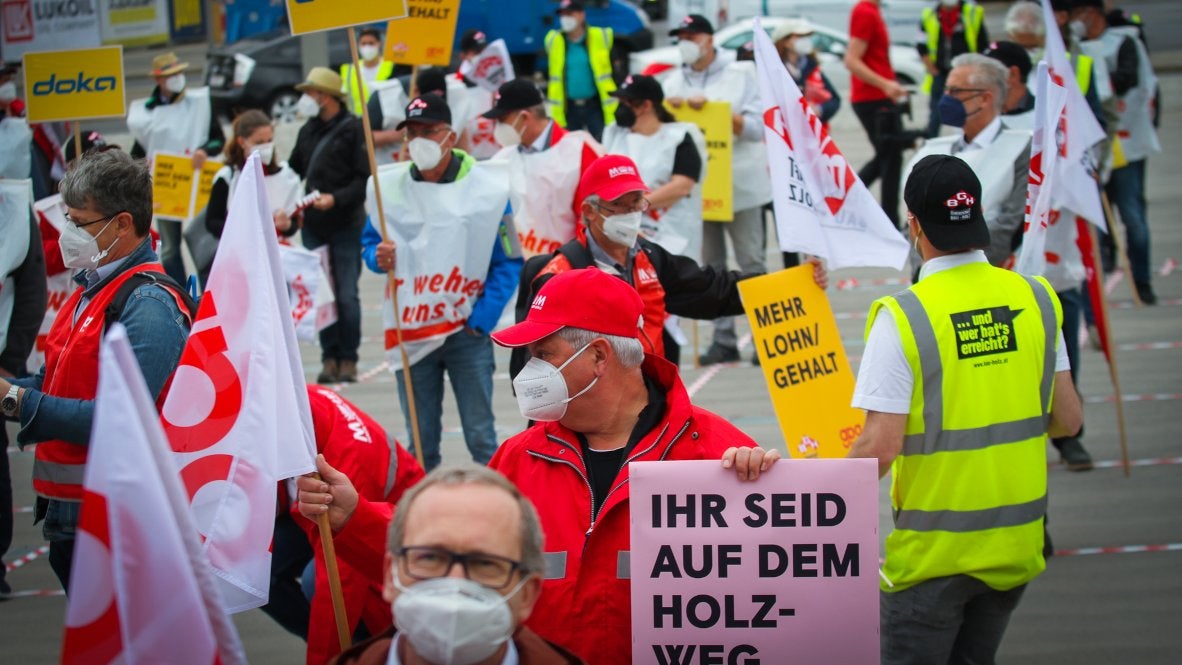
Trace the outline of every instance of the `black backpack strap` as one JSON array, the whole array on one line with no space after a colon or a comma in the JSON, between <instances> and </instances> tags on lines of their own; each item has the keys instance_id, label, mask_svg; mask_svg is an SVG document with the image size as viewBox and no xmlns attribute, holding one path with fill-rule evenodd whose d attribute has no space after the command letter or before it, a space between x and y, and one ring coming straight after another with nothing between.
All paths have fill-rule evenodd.
<instances>
[{"instance_id":1,"label":"black backpack strap","mask_svg":"<svg viewBox=\"0 0 1182 665\"><path fill-rule=\"evenodd\" d=\"M197 312L197 304L187 290L172 278L165 273L153 271L144 271L133 274L120 285L114 297L104 311L105 316L104 333L117 321L121 318L126 303L136 289L146 284L157 284L179 295L187 311L188 318L193 322Z\"/></svg>"}]
</instances>

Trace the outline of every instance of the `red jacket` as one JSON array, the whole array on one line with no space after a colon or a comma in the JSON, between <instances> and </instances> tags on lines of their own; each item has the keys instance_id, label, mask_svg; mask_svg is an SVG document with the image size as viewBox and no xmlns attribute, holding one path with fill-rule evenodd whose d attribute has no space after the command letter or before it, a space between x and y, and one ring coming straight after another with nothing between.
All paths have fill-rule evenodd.
<instances>
[{"instance_id":1,"label":"red jacket","mask_svg":"<svg viewBox=\"0 0 1182 665\"><path fill-rule=\"evenodd\" d=\"M372 501L396 503L405 490L417 483L425 474L413 456L395 441L389 442L380 424L331 389L311 385L307 388L318 450L330 465L348 475L361 497ZM316 568L316 589L312 601L306 660L310 664L323 664L341 651L336 630L323 550L316 524L298 517L298 510L292 510L298 523L305 528L314 551ZM338 558L342 587L350 629L354 630L362 617L371 633L378 633L392 624L391 607L381 597L383 577L368 575ZM381 534L373 534L383 545L385 541L384 529Z\"/></svg>"},{"instance_id":2,"label":"red jacket","mask_svg":"<svg viewBox=\"0 0 1182 665\"><path fill-rule=\"evenodd\" d=\"M613 665L631 661L630 581L628 571L630 540L628 465L624 465L597 516L593 516L591 491L576 434L557 423L541 423L503 443L489 465L515 483L537 508L545 536L547 571L542 594L527 624L542 637L577 654L591 665ZM667 407L662 422L637 444L627 461L719 459L730 446L747 447L757 445L747 435L717 415L693 406L674 365L651 355L647 357L642 371L666 390Z\"/></svg>"}]
</instances>

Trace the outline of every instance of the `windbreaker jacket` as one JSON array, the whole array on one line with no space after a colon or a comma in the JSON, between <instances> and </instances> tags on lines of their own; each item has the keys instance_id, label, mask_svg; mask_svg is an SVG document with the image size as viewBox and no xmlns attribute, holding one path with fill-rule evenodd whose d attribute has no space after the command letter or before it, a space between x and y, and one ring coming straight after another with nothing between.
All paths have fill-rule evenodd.
<instances>
[{"instance_id":1,"label":"windbreaker jacket","mask_svg":"<svg viewBox=\"0 0 1182 665\"><path fill-rule=\"evenodd\" d=\"M554 422L539 424L504 442L488 465L506 476L531 500L538 511L545 536L546 576L542 594L527 624L546 640L568 649L593 665L614 665L631 661L629 479L628 464L624 465L597 515L593 512L591 490L578 439L572 431ZM750 447L757 443L721 417L693 405L674 365L649 354L643 366L644 373L664 389L667 402L663 421L634 446L626 461L690 460L719 459L729 446Z\"/></svg>"}]
</instances>

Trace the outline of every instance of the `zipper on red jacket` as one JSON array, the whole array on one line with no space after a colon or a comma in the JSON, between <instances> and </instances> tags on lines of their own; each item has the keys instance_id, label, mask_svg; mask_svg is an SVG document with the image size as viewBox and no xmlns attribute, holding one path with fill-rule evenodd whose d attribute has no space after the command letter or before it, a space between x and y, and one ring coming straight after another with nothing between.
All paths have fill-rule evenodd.
<instances>
[{"instance_id":1,"label":"zipper on red jacket","mask_svg":"<svg viewBox=\"0 0 1182 665\"><path fill-rule=\"evenodd\" d=\"M544 454L533 450L527 450L528 454L549 461L570 466L582 480L587 490L591 507L590 521L591 527L585 532L585 538L589 535L594 527L596 512L594 506L594 499L592 487L584 471L572 462L566 459L562 459ZM572 446L567 442L552 435L547 434L547 439L571 449L574 454L585 464L576 446Z\"/></svg>"}]
</instances>

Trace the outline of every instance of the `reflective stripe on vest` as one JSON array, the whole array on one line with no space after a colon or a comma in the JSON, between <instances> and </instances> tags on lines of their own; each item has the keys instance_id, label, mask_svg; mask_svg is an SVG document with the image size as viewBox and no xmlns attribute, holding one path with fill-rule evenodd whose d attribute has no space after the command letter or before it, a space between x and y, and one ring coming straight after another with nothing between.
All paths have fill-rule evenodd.
<instances>
[{"instance_id":1,"label":"reflective stripe on vest","mask_svg":"<svg viewBox=\"0 0 1182 665\"><path fill-rule=\"evenodd\" d=\"M549 580L557 580L566 578L567 554L566 550L559 552L543 552L544 568L544 579Z\"/></svg>"},{"instance_id":2,"label":"reflective stripe on vest","mask_svg":"<svg viewBox=\"0 0 1182 665\"><path fill-rule=\"evenodd\" d=\"M630 551L620 550L617 555L617 579L630 579Z\"/></svg>"},{"instance_id":3,"label":"reflective stripe on vest","mask_svg":"<svg viewBox=\"0 0 1182 665\"><path fill-rule=\"evenodd\" d=\"M82 486L84 480L85 464L77 464L57 463L42 459L34 460L33 477L49 483L60 485Z\"/></svg>"},{"instance_id":4,"label":"reflective stripe on vest","mask_svg":"<svg viewBox=\"0 0 1182 665\"><path fill-rule=\"evenodd\" d=\"M585 42L588 52L588 56L606 125L614 121L614 113L618 105L618 100L610 94L616 90L611 61L611 53L613 34L611 28L586 27ZM551 118L562 127L566 127L565 57L566 43L563 33L552 29L545 37L544 42L549 61L548 68L547 103Z\"/></svg>"}]
</instances>

